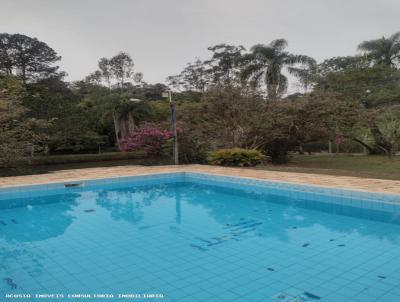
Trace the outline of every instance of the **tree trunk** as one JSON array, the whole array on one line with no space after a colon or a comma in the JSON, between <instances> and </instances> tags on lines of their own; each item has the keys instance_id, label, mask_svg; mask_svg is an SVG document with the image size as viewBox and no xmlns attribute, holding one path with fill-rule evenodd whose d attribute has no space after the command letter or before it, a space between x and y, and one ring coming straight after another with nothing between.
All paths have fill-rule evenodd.
<instances>
[{"instance_id":1,"label":"tree trunk","mask_svg":"<svg viewBox=\"0 0 400 302\"><path fill-rule=\"evenodd\" d=\"M275 101L277 98L277 91L278 85L274 84L270 84L268 85L267 83L267 96L268 100Z\"/></svg>"},{"instance_id":2,"label":"tree trunk","mask_svg":"<svg viewBox=\"0 0 400 302\"><path fill-rule=\"evenodd\" d=\"M21 70L22 75L22 79L23 85L26 85L26 69L25 65L22 65Z\"/></svg>"},{"instance_id":3,"label":"tree trunk","mask_svg":"<svg viewBox=\"0 0 400 302\"><path fill-rule=\"evenodd\" d=\"M134 124L134 120L131 112L127 112L118 118L119 128L120 134L120 138L123 138L130 135L132 133L133 133L135 127Z\"/></svg>"},{"instance_id":4,"label":"tree trunk","mask_svg":"<svg viewBox=\"0 0 400 302\"><path fill-rule=\"evenodd\" d=\"M120 142L124 137L128 136L132 133L133 133L135 128L134 121L131 111L126 113L121 116L117 116L117 114L114 109L113 116L115 133L117 145L120 150L121 146Z\"/></svg>"},{"instance_id":5,"label":"tree trunk","mask_svg":"<svg viewBox=\"0 0 400 302\"><path fill-rule=\"evenodd\" d=\"M369 154L374 154L374 148L365 143L361 140L353 137L348 136L344 136L344 137L349 139L360 144L361 145L366 149L368 150Z\"/></svg>"},{"instance_id":6,"label":"tree trunk","mask_svg":"<svg viewBox=\"0 0 400 302\"><path fill-rule=\"evenodd\" d=\"M376 147L383 151L384 151L389 158L390 160L392 155L393 144L386 139L380 130L378 126L374 123L372 124L371 131L372 135L375 141Z\"/></svg>"},{"instance_id":7,"label":"tree trunk","mask_svg":"<svg viewBox=\"0 0 400 302\"><path fill-rule=\"evenodd\" d=\"M116 140L117 145L119 150L121 150L120 139L121 138L120 133L119 124L117 116L115 111L114 109L113 114L114 128Z\"/></svg>"}]
</instances>

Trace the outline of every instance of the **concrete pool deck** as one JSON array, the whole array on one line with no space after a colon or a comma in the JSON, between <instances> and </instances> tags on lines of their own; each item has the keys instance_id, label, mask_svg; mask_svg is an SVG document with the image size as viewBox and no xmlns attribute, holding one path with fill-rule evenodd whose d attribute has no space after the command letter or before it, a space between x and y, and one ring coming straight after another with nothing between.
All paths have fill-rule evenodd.
<instances>
[{"instance_id":1,"label":"concrete pool deck","mask_svg":"<svg viewBox=\"0 0 400 302\"><path fill-rule=\"evenodd\" d=\"M262 179L273 181L310 185L314 185L332 188L340 188L391 194L400 194L400 181L342 176L335 176L316 174L286 172L282 172L263 170L257 170L249 168L236 168L202 165L159 166L141 166L134 165L130 166L101 167L80 169L60 170L43 174L8 177L0 177L0 188L26 185L52 183L70 181L75 181L89 179L98 179L116 177L142 175L177 172L194 172L221 175L253 178Z\"/></svg>"}]
</instances>

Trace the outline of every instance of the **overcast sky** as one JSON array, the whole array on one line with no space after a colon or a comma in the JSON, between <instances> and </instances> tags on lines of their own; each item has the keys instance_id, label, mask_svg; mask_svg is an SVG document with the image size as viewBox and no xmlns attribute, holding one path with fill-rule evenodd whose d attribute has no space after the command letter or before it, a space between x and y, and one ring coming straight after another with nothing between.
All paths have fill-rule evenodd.
<instances>
[{"instance_id":1,"label":"overcast sky","mask_svg":"<svg viewBox=\"0 0 400 302\"><path fill-rule=\"evenodd\" d=\"M276 38L286 38L289 42L289 50L295 53L310 55L320 61L328 57L355 54L357 45L362 41L388 35L400 30L400 0L0 0L0 32L19 33L38 38L56 50L62 57L61 66L69 75L67 80L78 80L95 70L99 57L110 57L121 51L126 51L133 57L136 71L144 72L144 80L148 82L164 82L166 77L180 72L187 62L192 61L197 57L206 58L208 54L207 47L219 43L240 44L248 48L257 43L267 43Z\"/></svg>"}]
</instances>

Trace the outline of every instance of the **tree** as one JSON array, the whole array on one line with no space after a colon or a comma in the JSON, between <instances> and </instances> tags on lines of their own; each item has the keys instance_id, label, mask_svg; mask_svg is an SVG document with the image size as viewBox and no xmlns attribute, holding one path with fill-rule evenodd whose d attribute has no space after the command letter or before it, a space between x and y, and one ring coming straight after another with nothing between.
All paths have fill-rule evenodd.
<instances>
[{"instance_id":1,"label":"tree","mask_svg":"<svg viewBox=\"0 0 400 302\"><path fill-rule=\"evenodd\" d=\"M267 97L271 100L275 100L283 94L287 90L288 84L288 80L286 76L282 74L283 69L287 66L290 73L298 74L298 70L294 69L298 64L303 65L311 65L315 64L314 59L304 55L294 55L284 50L287 46L287 41L283 39L278 39L273 41L268 45L258 44L253 46L250 53L244 56L243 60L244 68L242 72L242 78L245 80L249 80L255 84L265 84L267 89Z\"/></svg>"},{"instance_id":2,"label":"tree","mask_svg":"<svg viewBox=\"0 0 400 302\"><path fill-rule=\"evenodd\" d=\"M347 131L343 132L344 137L352 140L362 145L371 154L386 154L390 157L396 145L393 139L395 133L389 133L388 126L394 123L382 118L387 115L387 111L391 110L400 104L400 71L388 66L381 64L370 67L343 68L338 72L329 72L319 78L315 88L315 92L321 95L327 95L334 94L339 95L350 103L358 106L363 113L359 115L358 131L350 133ZM390 119L394 120L395 116Z\"/></svg>"},{"instance_id":3,"label":"tree","mask_svg":"<svg viewBox=\"0 0 400 302\"><path fill-rule=\"evenodd\" d=\"M144 85L145 83L143 80L143 73L134 73L133 68L134 64L132 59L128 53L121 52L110 59L104 57L99 60L98 64L99 70L95 71L85 78L85 81L97 85L101 85L104 81L110 92L114 85L121 89L129 89L130 86L133 86L132 82L128 82L128 80L132 80L140 85Z\"/></svg>"},{"instance_id":4,"label":"tree","mask_svg":"<svg viewBox=\"0 0 400 302\"><path fill-rule=\"evenodd\" d=\"M2 33L0 36L0 73L8 75L14 75L21 76L23 83L31 82L36 80L55 76L60 77L65 74L58 72L59 67L53 65L62 58L45 43L38 40L38 39L19 34L12 34Z\"/></svg>"},{"instance_id":5,"label":"tree","mask_svg":"<svg viewBox=\"0 0 400 302\"><path fill-rule=\"evenodd\" d=\"M205 91L210 82L209 75L207 68L206 63L198 59L193 63L188 63L182 72L178 75L173 76L169 76L167 79L168 84L173 87L179 90L182 88L188 91L192 91L203 92Z\"/></svg>"},{"instance_id":6,"label":"tree","mask_svg":"<svg viewBox=\"0 0 400 302\"><path fill-rule=\"evenodd\" d=\"M400 32L396 32L388 38L384 37L378 39L366 41L363 42L357 47L372 59L375 63L395 67L400 63Z\"/></svg>"},{"instance_id":7,"label":"tree","mask_svg":"<svg viewBox=\"0 0 400 302\"><path fill-rule=\"evenodd\" d=\"M251 149L252 148L258 148L262 143L263 137L255 133L255 129L259 129L260 125L265 123L265 109L264 102L250 90L246 90L232 85L220 86L210 88L203 96L199 103L188 104L178 111L179 115L178 120L184 122L183 128L191 133L199 139L207 148L212 150L217 149L238 147Z\"/></svg>"},{"instance_id":8,"label":"tree","mask_svg":"<svg viewBox=\"0 0 400 302\"><path fill-rule=\"evenodd\" d=\"M219 84L231 84L234 82L239 80L240 69L240 65L245 48L242 45L238 46L223 44L219 44L208 48L208 50L212 52L212 58L204 62L205 65L208 66L206 71L210 76L211 81L214 85Z\"/></svg>"},{"instance_id":9,"label":"tree","mask_svg":"<svg viewBox=\"0 0 400 302\"><path fill-rule=\"evenodd\" d=\"M375 138L375 140L380 142L379 147L382 148L389 158L392 158L395 150L400 144L400 106L394 106L396 107L386 109L379 115L377 119L376 126L371 130L373 136L377 136L380 138Z\"/></svg>"},{"instance_id":10,"label":"tree","mask_svg":"<svg viewBox=\"0 0 400 302\"><path fill-rule=\"evenodd\" d=\"M335 57L324 60L322 63L318 65L318 71L320 76L325 76L331 73L344 72L352 71L357 70L363 70L372 67L370 58L364 55L362 56L355 56Z\"/></svg>"},{"instance_id":11,"label":"tree","mask_svg":"<svg viewBox=\"0 0 400 302\"><path fill-rule=\"evenodd\" d=\"M84 109L88 116L89 124L94 125L96 132L102 135L106 135L110 144L120 146L120 141L126 136L130 135L135 129L135 125L136 125L143 120L150 117L151 113L151 107L148 101L136 102L130 100L138 97L127 91L122 92L117 90L108 91L105 87L92 87L87 91L83 91L82 100L79 105ZM88 88L82 87L78 89L86 89Z\"/></svg>"},{"instance_id":12,"label":"tree","mask_svg":"<svg viewBox=\"0 0 400 302\"><path fill-rule=\"evenodd\" d=\"M230 85L234 83L240 83L240 65L244 50L246 49L242 46L236 46L221 43L207 49L213 53L210 59L204 61L197 59L192 63L188 63L182 72L178 75L168 77L167 81L169 85L176 89L197 92L202 92L211 87L217 85Z\"/></svg>"},{"instance_id":13,"label":"tree","mask_svg":"<svg viewBox=\"0 0 400 302\"><path fill-rule=\"evenodd\" d=\"M1 167L12 167L19 164L26 156L32 155L39 150L40 144L47 139L41 130L48 125L41 120L33 118L27 118L28 109L22 105L22 98L25 96L26 92L18 78L11 76L0 76L0 164Z\"/></svg>"},{"instance_id":14,"label":"tree","mask_svg":"<svg viewBox=\"0 0 400 302\"><path fill-rule=\"evenodd\" d=\"M326 91L338 93L345 95L350 99L357 100L363 103L366 108L372 108L400 103L400 71L384 65L375 65L377 66L362 68L350 68L337 72L330 72L320 75L315 86L315 91Z\"/></svg>"},{"instance_id":15,"label":"tree","mask_svg":"<svg viewBox=\"0 0 400 302\"><path fill-rule=\"evenodd\" d=\"M120 88L123 88L125 83L127 79L129 79L133 77L133 68L134 64L132 59L129 54L128 54L124 52L120 52L120 53L113 57L109 60L110 71L112 76L116 79Z\"/></svg>"},{"instance_id":16,"label":"tree","mask_svg":"<svg viewBox=\"0 0 400 302\"><path fill-rule=\"evenodd\" d=\"M142 107L148 108L147 105L142 106L142 102L136 103L131 101L131 99L147 99L149 94L166 86L160 85L147 85L143 80L143 73L133 73L133 61L129 54L121 52L110 59L105 58L101 58L98 63L99 69L88 76L82 82L76 83L76 88L84 93L81 105L85 108L94 116L98 118L95 122L98 124L100 132L107 135L111 143L115 142L120 149L120 143L123 138L129 135L134 131L135 125L134 117L143 113ZM101 84L105 81L109 90L105 92ZM127 80L132 80L139 85L135 85ZM157 91L157 98L159 98L161 93Z\"/></svg>"},{"instance_id":17,"label":"tree","mask_svg":"<svg viewBox=\"0 0 400 302\"><path fill-rule=\"evenodd\" d=\"M303 135L299 136L306 138L300 141L299 145L320 140L332 141L337 137L343 137L360 144L365 147L369 147L362 140L362 136L369 125L366 121L370 119L370 114L365 109L362 103L345 95L332 91L316 91L305 96L299 101L300 107L297 111L296 117L302 125L303 121L308 121L305 127L301 127Z\"/></svg>"},{"instance_id":18,"label":"tree","mask_svg":"<svg viewBox=\"0 0 400 302\"><path fill-rule=\"evenodd\" d=\"M96 71L92 73L85 78L85 82L86 81L93 84L97 85L101 85L103 76L102 72L100 70L96 70Z\"/></svg>"},{"instance_id":19,"label":"tree","mask_svg":"<svg viewBox=\"0 0 400 302\"><path fill-rule=\"evenodd\" d=\"M309 143L332 139L339 135L354 140L359 139L360 129L365 130L370 116L361 103L352 100L340 94L328 93L313 93L300 97L295 101L283 99L279 102L268 103L253 90L245 86L226 85L211 88L204 93L200 103L183 103L179 109L179 121L183 122L184 137L190 136L190 140L186 140L186 144L182 150L183 156L198 160L207 151L218 149L235 147L261 150L270 157L273 163L284 163L288 161L290 152L295 151Z\"/></svg>"},{"instance_id":20,"label":"tree","mask_svg":"<svg viewBox=\"0 0 400 302\"><path fill-rule=\"evenodd\" d=\"M146 84L143 80L143 78L144 76L142 72L137 72L139 73L135 73L133 77L134 82L140 85L142 85Z\"/></svg>"},{"instance_id":21,"label":"tree","mask_svg":"<svg viewBox=\"0 0 400 302\"><path fill-rule=\"evenodd\" d=\"M279 163L287 161L287 152L297 146L297 142L294 138L293 118L296 111L285 110L284 105L279 106L272 106L264 101L252 88L231 85L212 87L203 96L202 100L198 103L187 104L179 110L180 115L178 120L183 122L184 134L189 131L191 140L186 140L185 148L181 149L183 156L196 159L202 158L204 151L236 147L248 149L259 149L270 155L273 162Z\"/></svg>"},{"instance_id":22,"label":"tree","mask_svg":"<svg viewBox=\"0 0 400 302\"><path fill-rule=\"evenodd\" d=\"M98 66L103 79L105 80L109 89L111 89L111 75L112 77L111 71L110 60L109 60L106 58L101 58L98 63Z\"/></svg>"},{"instance_id":23,"label":"tree","mask_svg":"<svg viewBox=\"0 0 400 302\"><path fill-rule=\"evenodd\" d=\"M64 153L77 152L85 150L97 150L99 145L103 142L103 138L96 133L96 122L92 116L80 105L81 100L80 96L74 93L67 84L59 79L50 78L31 84L26 87L27 93L23 100L23 105L29 109L27 117L40 119L51 123L46 132L49 138L47 144L50 152L62 152Z\"/></svg>"}]
</instances>

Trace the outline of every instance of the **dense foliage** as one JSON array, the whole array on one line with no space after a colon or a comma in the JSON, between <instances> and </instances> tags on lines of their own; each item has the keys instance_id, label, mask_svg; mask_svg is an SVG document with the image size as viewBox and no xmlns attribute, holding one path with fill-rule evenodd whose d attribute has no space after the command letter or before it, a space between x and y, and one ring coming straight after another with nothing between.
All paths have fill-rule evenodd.
<instances>
[{"instance_id":1,"label":"dense foliage","mask_svg":"<svg viewBox=\"0 0 400 302\"><path fill-rule=\"evenodd\" d=\"M1 33L0 36L0 73L8 75L19 75L24 83L29 81L31 82L41 78L46 78L63 75L63 73L58 73L58 66L53 65L62 58L45 43L35 38L32 38L25 35Z\"/></svg>"},{"instance_id":2,"label":"dense foliage","mask_svg":"<svg viewBox=\"0 0 400 302\"><path fill-rule=\"evenodd\" d=\"M24 96L26 92L22 86L20 81L13 77L0 77L0 162L0 166L5 167L14 166L17 162L22 160L28 155L33 153L42 147L47 138L44 134L43 130L48 126L43 120L28 117L28 109L24 107L21 100Z\"/></svg>"},{"instance_id":3,"label":"dense foliage","mask_svg":"<svg viewBox=\"0 0 400 302\"><path fill-rule=\"evenodd\" d=\"M180 74L168 77L167 81L173 90L173 98L177 103L179 133L178 137L181 162L207 163L207 155L214 150L238 148L257 150L268 156L273 163L283 163L288 161L292 152L334 151L339 152L367 152L371 154L386 154L389 158L400 149L400 32L391 36L360 43L359 52L354 56L330 58L320 63L303 54L293 54L287 51L287 40L280 39L264 44L256 44L248 50L240 45L218 44L208 48L211 57L188 64ZM2 33L0 37L0 165L7 166L30 160L37 155L139 150L154 158L171 154L171 142L170 121L170 106L161 96L162 92L170 89L166 85L145 83L143 74L135 70L134 61L127 52L121 52L110 58L99 58L98 69L80 81L69 83L64 81L64 74L57 65L61 58L47 43L24 35ZM300 87L297 93L288 95L289 74L296 78Z\"/></svg>"}]
</instances>

